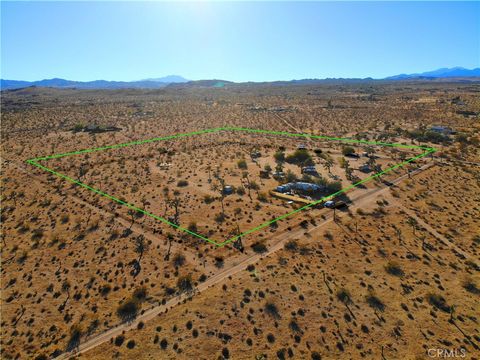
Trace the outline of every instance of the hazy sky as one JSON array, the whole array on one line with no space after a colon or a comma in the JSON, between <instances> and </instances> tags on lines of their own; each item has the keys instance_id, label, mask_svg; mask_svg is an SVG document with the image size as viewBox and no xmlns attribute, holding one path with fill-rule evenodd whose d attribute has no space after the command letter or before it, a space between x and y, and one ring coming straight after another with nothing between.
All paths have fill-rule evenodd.
<instances>
[{"instance_id":1,"label":"hazy sky","mask_svg":"<svg viewBox=\"0 0 480 360\"><path fill-rule=\"evenodd\" d=\"M133 80L177 74L193 80L216 78L236 81L285 80L307 78L342 77L383 77L400 73L422 72L443 67L461 66L471 68L480 66L480 2L304 2L183 3L79 2L5 2L1 1L1 77L5 79L32 80L57 77L75 80Z\"/></svg>"}]
</instances>

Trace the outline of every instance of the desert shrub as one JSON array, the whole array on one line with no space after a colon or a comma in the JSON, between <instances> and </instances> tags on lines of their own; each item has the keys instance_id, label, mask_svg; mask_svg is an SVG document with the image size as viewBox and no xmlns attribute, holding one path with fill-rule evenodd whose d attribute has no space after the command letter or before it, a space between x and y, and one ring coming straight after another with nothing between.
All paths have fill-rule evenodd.
<instances>
[{"instance_id":1,"label":"desert shrub","mask_svg":"<svg viewBox=\"0 0 480 360\"><path fill-rule=\"evenodd\" d=\"M173 263L175 267L180 267L184 265L186 261L186 259L184 255L180 253L177 253L173 258Z\"/></svg>"},{"instance_id":2,"label":"desert shrub","mask_svg":"<svg viewBox=\"0 0 480 360\"><path fill-rule=\"evenodd\" d=\"M128 344L126 345L128 349L133 349L135 346L135 342L134 340L130 340L126 343Z\"/></svg>"},{"instance_id":3,"label":"desert shrub","mask_svg":"<svg viewBox=\"0 0 480 360\"><path fill-rule=\"evenodd\" d=\"M394 262L388 262L386 266L385 267L386 272L392 275L402 277L404 274L404 272L400 266L400 265Z\"/></svg>"},{"instance_id":4,"label":"desert shrub","mask_svg":"<svg viewBox=\"0 0 480 360\"><path fill-rule=\"evenodd\" d=\"M276 304L271 301L268 301L265 305L264 309L266 314L267 314L274 318L275 319L280 319L280 315L277 307Z\"/></svg>"},{"instance_id":5,"label":"desert shrub","mask_svg":"<svg viewBox=\"0 0 480 360\"><path fill-rule=\"evenodd\" d=\"M285 153L282 151L278 151L274 154L274 158L276 162L284 162L285 160Z\"/></svg>"},{"instance_id":6,"label":"desert shrub","mask_svg":"<svg viewBox=\"0 0 480 360\"><path fill-rule=\"evenodd\" d=\"M352 303L350 292L346 289L344 288L342 288L338 290L336 295L338 300L345 304L349 304Z\"/></svg>"},{"instance_id":7,"label":"desert shrub","mask_svg":"<svg viewBox=\"0 0 480 360\"><path fill-rule=\"evenodd\" d=\"M41 228L37 228L32 231L31 239L34 240L39 240L43 237L44 233L44 230Z\"/></svg>"},{"instance_id":8,"label":"desert shrub","mask_svg":"<svg viewBox=\"0 0 480 360\"><path fill-rule=\"evenodd\" d=\"M342 189L342 185L340 181L332 181L334 182L330 182L326 185L328 193L335 193L341 190Z\"/></svg>"},{"instance_id":9,"label":"desert shrub","mask_svg":"<svg viewBox=\"0 0 480 360\"><path fill-rule=\"evenodd\" d=\"M270 343L274 343L275 341L275 336L273 334L269 333L268 335L267 333L267 341Z\"/></svg>"},{"instance_id":10,"label":"desert shrub","mask_svg":"<svg viewBox=\"0 0 480 360\"><path fill-rule=\"evenodd\" d=\"M376 296L374 294L370 293L370 294L366 296L366 301L368 305L374 309L378 310L383 312L385 308L385 304Z\"/></svg>"},{"instance_id":11,"label":"desert shrub","mask_svg":"<svg viewBox=\"0 0 480 360\"><path fill-rule=\"evenodd\" d=\"M193 232L197 232L197 226L196 222L190 222L188 226L188 230Z\"/></svg>"},{"instance_id":12,"label":"desert shrub","mask_svg":"<svg viewBox=\"0 0 480 360\"><path fill-rule=\"evenodd\" d=\"M466 265L472 269L476 271L480 271L480 266L473 261L471 260L467 260L466 262L465 260L465 265Z\"/></svg>"},{"instance_id":13,"label":"desert shrub","mask_svg":"<svg viewBox=\"0 0 480 360\"><path fill-rule=\"evenodd\" d=\"M245 170L248 167L246 161L243 159L242 159L238 161L237 164L238 168L243 169Z\"/></svg>"},{"instance_id":14,"label":"desert shrub","mask_svg":"<svg viewBox=\"0 0 480 360\"><path fill-rule=\"evenodd\" d=\"M355 153L355 149L353 147L349 146L343 146L342 150L342 154L345 156L351 155Z\"/></svg>"},{"instance_id":15,"label":"desert shrub","mask_svg":"<svg viewBox=\"0 0 480 360\"><path fill-rule=\"evenodd\" d=\"M430 305L434 306L434 307L443 311L449 313L451 309L444 298L441 295L437 294L429 293L427 296L427 301L428 301Z\"/></svg>"},{"instance_id":16,"label":"desert shrub","mask_svg":"<svg viewBox=\"0 0 480 360\"><path fill-rule=\"evenodd\" d=\"M102 286L100 290L100 294L103 296L107 296L110 292L111 290L111 286L109 284L105 284L107 285Z\"/></svg>"},{"instance_id":17,"label":"desert shrub","mask_svg":"<svg viewBox=\"0 0 480 360\"><path fill-rule=\"evenodd\" d=\"M298 249L298 245L296 240L290 240L285 244L285 248L286 250L294 252L295 251Z\"/></svg>"},{"instance_id":18,"label":"desert shrub","mask_svg":"<svg viewBox=\"0 0 480 360\"><path fill-rule=\"evenodd\" d=\"M480 294L480 290L477 286L473 279L468 278L462 284L465 289L470 292L470 293L479 295Z\"/></svg>"},{"instance_id":19,"label":"desert shrub","mask_svg":"<svg viewBox=\"0 0 480 360\"><path fill-rule=\"evenodd\" d=\"M180 187L184 187L188 186L189 182L188 184L188 181L184 180L180 180L177 182L177 186Z\"/></svg>"},{"instance_id":20,"label":"desert shrub","mask_svg":"<svg viewBox=\"0 0 480 360\"><path fill-rule=\"evenodd\" d=\"M135 298L130 298L121 303L117 309L116 313L117 315L121 320L122 321L126 322L131 321L136 317L140 309L140 305L139 301Z\"/></svg>"},{"instance_id":21,"label":"desert shrub","mask_svg":"<svg viewBox=\"0 0 480 360\"><path fill-rule=\"evenodd\" d=\"M139 301L143 301L146 299L148 292L147 288L144 286L140 286L142 287L138 287L134 290L133 297L133 298L138 300Z\"/></svg>"},{"instance_id":22,"label":"desert shrub","mask_svg":"<svg viewBox=\"0 0 480 360\"><path fill-rule=\"evenodd\" d=\"M230 357L229 351L228 348L223 348L222 351L222 355L224 359L229 359Z\"/></svg>"},{"instance_id":23,"label":"desert shrub","mask_svg":"<svg viewBox=\"0 0 480 360\"><path fill-rule=\"evenodd\" d=\"M125 339L124 335L118 335L114 340L114 344L117 346L121 346L123 343Z\"/></svg>"},{"instance_id":24,"label":"desert shrub","mask_svg":"<svg viewBox=\"0 0 480 360\"><path fill-rule=\"evenodd\" d=\"M71 351L79 346L82 333L82 329L81 329L80 325L76 324L70 328L70 337L67 344L67 351Z\"/></svg>"},{"instance_id":25,"label":"desert shrub","mask_svg":"<svg viewBox=\"0 0 480 360\"><path fill-rule=\"evenodd\" d=\"M267 248L265 244L260 242L257 242L253 244L252 243L251 248L252 248L254 252L259 253L265 253L267 250Z\"/></svg>"},{"instance_id":26,"label":"desert shrub","mask_svg":"<svg viewBox=\"0 0 480 360\"><path fill-rule=\"evenodd\" d=\"M218 268L222 268L224 265L224 260L222 256L216 256L215 259L215 266Z\"/></svg>"},{"instance_id":27,"label":"desert shrub","mask_svg":"<svg viewBox=\"0 0 480 360\"><path fill-rule=\"evenodd\" d=\"M267 202L268 200L267 194L263 192L260 192L257 197L259 201L263 202Z\"/></svg>"},{"instance_id":28,"label":"desert shrub","mask_svg":"<svg viewBox=\"0 0 480 360\"><path fill-rule=\"evenodd\" d=\"M301 329L299 325L298 324L295 319L292 319L289 323L289 327L292 332L297 333L301 333Z\"/></svg>"},{"instance_id":29,"label":"desert shrub","mask_svg":"<svg viewBox=\"0 0 480 360\"><path fill-rule=\"evenodd\" d=\"M292 154L288 155L285 159L286 162L294 164L302 164L309 165L314 162L313 161L308 151L303 149L298 149Z\"/></svg>"},{"instance_id":30,"label":"desert shrub","mask_svg":"<svg viewBox=\"0 0 480 360\"><path fill-rule=\"evenodd\" d=\"M240 186L236 188L236 193L241 196L245 195L245 188L242 186Z\"/></svg>"},{"instance_id":31,"label":"desert shrub","mask_svg":"<svg viewBox=\"0 0 480 360\"><path fill-rule=\"evenodd\" d=\"M180 277L177 281L177 287L180 292L191 292L193 289L193 283L190 275L185 275L187 276Z\"/></svg>"},{"instance_id":32,"label":"desert shrub","mask_svg":"<svg viewBox=\"0 0 480 360\"><path fill-rule=\"evenodd\" d=\"M167 339L163 338L160 342L160 347L164 350L168 347L168 343Z\"/></svg>"},{"instance_id":33,"label":"desert shrub","mask_svg":"<svg viewBox=\"0 0 480 360\"><path fill-rule=\"evenodd\" d=\"M285 178L287 182L294 182L298 180L298 177L290 170L289 169L285 175Z\"/></svg>"},{"instance_id":34,"label":"desert shrub","mask_svg":"<svg viewBox=\"0 0 480 360\"><path fill-rule=\"evenodd\" d=\"M204 198L204 202L207 204L213 203L212 202L216 199L210 195L205 195Z\"/></svg>"},{"instance_id":35,"label":"desert shrub","mask_svg":"<svg viewBox=\"0 0 480 360\"><path fill-rule=\"evenodd\" d=\"M22 251L20 255L17 259L17 263L19 264L23 264L25 262L28 257L28 253L25 249L24 251Z\"/></svg>"},{"instance_id":36,"label":"desert shrub","mask_svg":"<svg viewBox=\"0 0 480 360\"><path fill-rule=\"evenodd\" d=\"M225 215L223 213L219 213L215 215L214 220L218 223L222 223L225 219Z\"/></svg>"}]
</instances>

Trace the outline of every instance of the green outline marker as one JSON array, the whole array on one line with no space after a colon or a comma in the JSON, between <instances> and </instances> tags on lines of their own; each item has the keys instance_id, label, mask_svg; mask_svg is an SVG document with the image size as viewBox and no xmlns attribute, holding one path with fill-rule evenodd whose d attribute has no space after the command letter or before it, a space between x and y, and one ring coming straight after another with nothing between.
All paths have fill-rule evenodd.
<instances>
[{"instance_id":1,"label":"green outline marker","mask_svg":"<svg viewBox=\"0 0 480 360\"><path fill-rule=\"evenodd\" d=\"M130 209L146 215L169 225L176 229L184 232L220 247L224 246L244 236L271 225L272 224L295 214L308 209L320 203L333 198L371 180L418 159L426 156L436 151L436 149L429 147L380 142L323 136L276 131L234 127L220 127L187 133L183 133L174 135L130 142L126 143L87 149L65 153L30 159L26 160L27 163L84 188L120 204ZM424 150L422 154L415 156L368 177L321 199L264 223L252 229L246 231L222 242L218 242L191 231L171 222L164 218L156 215L95 188L45 166L40 164L39 161L45 161L73 155L77 155L105 150L116 149L129 146L168 140L176 139L189 136L219 132L221 131L238 131L295 137L301 137L311 139L331 140L352 143L358 143L362 144Z\"/></svg>"}]
</instances>

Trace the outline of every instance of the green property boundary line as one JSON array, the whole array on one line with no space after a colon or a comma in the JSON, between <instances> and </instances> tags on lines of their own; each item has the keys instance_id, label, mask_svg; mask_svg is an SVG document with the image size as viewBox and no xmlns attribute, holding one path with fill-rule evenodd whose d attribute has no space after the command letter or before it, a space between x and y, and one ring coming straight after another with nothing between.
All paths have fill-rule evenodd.
<instances>
[{"instance_id":1,"label":"green property boundary line","mask_svg":"<svg viewBox=\"0 0 480 360\"><path fill-rule=\"evenodd\" d=\"M52 174L67 181L82 187L122 205L130 209L151 217L179 230L206 241L219 247L224 246L242 237L269 226L274 223L300 212L308 209L320 203L333 198L371 180L387 173L397 168L402 167L411 162L426 156L436 151L436 149L430 147L371 141L306 134L245 128L235 127L220 127L210 129L161 137L87 149L42 157L34 158L26 160L27 163ZM56 159L68 156L121 148L134 145L170 140L196 135L219 132L221 131L238 131L254 133L286 136L312 139L329 140L351 143L401 148L408 149L419 149L425 151L418 155L413 157L366 178L312 203L308 204L286 214L271 220L222 242L218 242L203 236L197 233L173 223L162 217L156 215L91 186L74 179L64 174L58 172L39 163L41 161Z\"/></svg>"}]
</instances>

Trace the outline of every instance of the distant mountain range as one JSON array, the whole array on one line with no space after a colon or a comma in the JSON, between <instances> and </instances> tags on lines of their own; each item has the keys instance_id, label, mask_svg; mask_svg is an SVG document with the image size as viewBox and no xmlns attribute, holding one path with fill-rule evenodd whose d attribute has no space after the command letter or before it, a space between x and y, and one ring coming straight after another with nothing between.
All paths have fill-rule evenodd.
<instances>
[{"instance_id":1,"label":"distant mountain range","mask_svg":"<svg viewBox=\"0 0 480 360\"><path fill-rule=\"evenodd\" d=\"M468 69L461 67L456 67L452 68L443 68L436 70L427 72L411 74L401 74L385 78L385 80L399 80L419 78L440 78L463 77L480 77L480 68Z\"/></svg>"},{"instance_id":2,"label":"distant mountain range","mask_svg":"<svg viewBox=\"0 0 480 360\"><path fill-rule=\"evenodd\" d=\"M178 75L170 75L165 77L153 79L148 79L128 82L122 81L113 81L99 80L84 82L67 80L58 78L48 79L33 82L13 80L0 79L0 86L2 90L13 89L35 86L42 87L65 88L92 89L111 89L134 88L141 88L152 89L161 88L173 83L186 83L190 81Z\"/></svg>"},{"instance_id":3,"label":"distant mountain range","mask_svg":"<svg viewBox=\"0 0 480 360\"><path fill-rule=\"evenodd\" d=\"M222 80L205 80L191 81L177 75L171 75L159 78L153 78L130 82L122 81L114 81L98 80L85 82L68 80L58 78L29 82L30 81L8 80L0 79L0 86L1 90L15 89L33 86L43 87L64 88L93 89L118 89L133 88L156 89L172 85L177 86L221 87L234 83L230 81ZM387 80L391 81L412 80L430 80L447 78L480 78L480 68L471 69L467 69L460 67L444 68L427 72L412 74L401 74L376 80ZM262 84L282 85L291 84L312 84L328 82L349 82L376 81L371 78L353 78L349 79L339 78L328 78L326 79L306 79L286 81L262 82ZM255 84L253 81L246 84Z\"/></svg>"}]
</instances>

